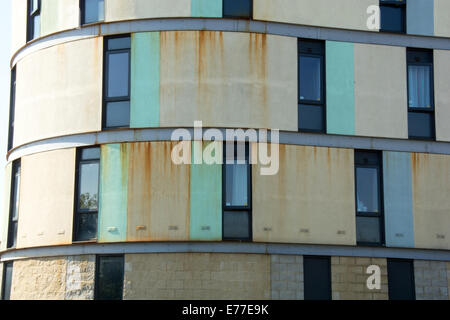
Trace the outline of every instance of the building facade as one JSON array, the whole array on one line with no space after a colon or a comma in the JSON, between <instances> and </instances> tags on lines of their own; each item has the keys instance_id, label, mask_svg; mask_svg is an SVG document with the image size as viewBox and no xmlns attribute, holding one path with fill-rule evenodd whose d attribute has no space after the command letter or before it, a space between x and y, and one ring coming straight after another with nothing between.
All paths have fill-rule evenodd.
<instances>
[{"instance_id":1,"label":"building facade","mask_svg":"<svg viewBox=\"0 0 450 320\"><path fill-rule=\"evenodd\" d=\"M14 0L12 18L11 105L0 260L0 280L3 299L450 299L450 279L450 2L446 0L239 0ZM265 163L253 160L266 144L260 129L279 130L277 174L262 175ZM225 146L227 128L259 131L257 138L237 141L236 150L243 150L241 159ZM174 163L172 155L182 145L185 159L206 153L235 163ZM192 139L179 143L172 135L179 128ZM198 120L204 128L217 129L196 137ZM272 130L269 141L276 142Z\"/></svg>"}]
</instances>

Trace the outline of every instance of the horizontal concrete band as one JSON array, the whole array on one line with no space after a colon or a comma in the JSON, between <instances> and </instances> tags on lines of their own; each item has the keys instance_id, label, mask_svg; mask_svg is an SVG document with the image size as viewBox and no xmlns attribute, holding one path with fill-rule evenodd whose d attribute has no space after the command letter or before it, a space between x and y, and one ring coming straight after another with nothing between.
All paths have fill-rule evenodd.
<instances>
[{"instance_id":1,"label":"horizontal concrete band","mask_svg":"<svg viewBox=\"0 0 450 320\"><path fill-rule=\"evenodd\" d=\"M348 136L330 135L294 132L279 132L279 144L310 146L342 148L357 149L377 150L401 152L412 152L450 155L450 143L446 142L424 141ZM90 146L94 145L127 142L166 141L171 141L173 131L178 128L157 128L153 129L136 129L109 131L72 135L42 140L24 145L14 149L8 154L7 160L10 162L25 156L32 154L60 149ZM185 128L189 132L191 137L194 137L194 128ZM219 130L225 138L226 129L220 128ZM271 135L269 130L267 140L271 142ZM203 128L204 134L208 128Z\"/></svg>"},{"instance_id":2,"label":"horizontal concrete band","mask_svg":"<svg viewBox=\"0 0 450 320\"><path fill-rule=\"evenodd\" d=\"M200 30L234 32L244 32L261 33L294 37L347 42L423 48L450 50L450 38L445 38L411 35L349 30L288 24L284 23L248 20L207 18L191 18L173 19L149 19L107 23L92 25L53 34L30 42L15 53L12 57L11 66L15 65L23 57L33 52L59 44L89 38L116 34L152 31L179 31L186 30L195 31Z\"/></svg>"},{"instance_id":3,"label":"horizontal concrete band","mask_svg":"<svg viewBox=\"0 0 450 320\"><path fill-rule=\"evenodd\" d=\"M335 256L356 257L391 258L421 260L450 261L450 251L397 248L365 247L336 246L326 245L286 244L248 243L220 242L219 243L177 242L170 243L166 242L162 243L151 242L152 243L78 244L66 246L45 247L24 249L8 251L1 254L1 261L4 262L25 259L46 257L88 255L99 254L131 254L154 253L231 253L256 254L301 255Z\"/></svg>"}]
</instances>

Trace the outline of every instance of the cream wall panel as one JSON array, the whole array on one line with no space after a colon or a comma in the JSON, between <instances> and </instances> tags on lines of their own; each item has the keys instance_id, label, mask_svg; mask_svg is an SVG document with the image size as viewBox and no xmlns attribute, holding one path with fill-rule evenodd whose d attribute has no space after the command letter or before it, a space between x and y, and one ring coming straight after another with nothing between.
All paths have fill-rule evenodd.
<instances>
[{"instance_id":1,"label":"cream wall panel","mask_svg":"<svg viewBox=\"0 0 450 320\"><path fill-rule=\"evenodd\" d=\"M64 149L27 156L22 158L21 169L21 184L18 233L18 248L55 245L70 244L72 240L75 170L75 149Z\"/></svg>"},{"instance_id":2,"label":"cream wall panel","mask_svg":"<svg viewBox=\"0 0 450 320\"><path fill-rule=\"evenodd\" d=\"M202 120L204 126L256 128L274 128L293 131L298 131L297 108L297 39L293 38L260 34L199 31L194 32L185 31L181 32L161 32L161 101L160 126L193 126L194 120Z\"/></svg>"},{"instance_id":3,"label":"cream wall panel","mask_svg":"<svg viewBox=\"0 0 450 320\"><path fill-rule=\"evenodd\" d=\"M12 27L11 36L11 52L14 53L19 49L26 44L27 30L27 0L11 0L11 6L12 10L11 15L11 29Z\"/></svg>"},{"instance_id":4,"label":"cream wall panel","mask_svg":"<svg viewBox=\"0 0 450 320\"><path fill-rule=\"evenodd\" d=\"M253 238L255 242L308 243L355 245L355 207L354 184L354 150L342 149L280 145L280 167L277 175L265 176L260 175L260 165L253 165Z\"/></svg>"},{"instance_id":5,"label":"cream wall panel","mask_svg":"<svg viewBox=\"0 0 450 320\"><path fill-rule=\"evenodd\" d=\"M450 1L446 0L434 0L434 10L435 14L434 19L434 26L435 36L446 37L450 37L450 21L449 17L450 9Z\"/></svg>"},{"instance_id":6,"label":"cream wall panel","mask_svg":"<svg viewBox=\"0 0 450 320\"><path fill-rule=\"evenodd\" d=\"M190 17L191 13L191 0L135 0L131 1L115 0L107 0L105 3L105 20L108 22L113 21L137 19L168 17Z\"/></svg>"},{"instance_id":7,"label":"cream wall panel","mask_svg":"<svg viewBox=\"0 0 450 320\"><path fill-rule=\"evenodd\" d=\"M450 157L443 155L421 154L412 154L413 204L415 243L416 248L437 249L450 249L450 188Z\"/></svg>"},{"instance_id":8,"label":"cream wall panel","mask_svg":"<svg viewBox=\"0 0 450 320\"><path fill-rule=\"evenodd\" d=\"M296 24L320 26L335 28L352 29L370 31L367 27L367 20L369 16L366 12L369 6L379 4L379 0L341 0L337 1L323 0L254 0L253 11L254 20L273 21Z\"/></svg>"},{"instance_id":9,"label":"cream wall panel","mask_svg":"<svg viewBox=\"0 0 450 320\"><path fill-rule=\"evenodd\" d=\"M72 42L56 46L33 53L18 63L17 72L16 103L14 147L25 143L51 137L87 132L101 131L102 93L102 38L97 38Z\"/></svg>"},{"instance_id":10,"label":"cream wall panel","mask_svg":"<svg viewBox=\"0 0 450 320\"><path fill-rule=\"evenodd\" d=\"M77 28L80 23L80 13L79 0L42 0L41 25L41 35L43 36L60 31L70 29Z\"/></svg>"},{"instance_id":11,"label":"cream wall panel","mask_svg":"<svg viewBox=\"0 0 450 320\"><path fill-rule=\"evenodd\" d=\"M434 64L435 90L436 134L437 141L450 141L450 128L449 124L450 114L450 83L449 79L450 71L450 51L438 50L434 50Z\"/></svg>"},{"instance_id":12,"label":"cream wall panel","mask_svg":"<svg viewBox=\"0 0 450 320\"><path fill-rule=\"evenodd\" d=\"M355 130L356 135L395 138L408 138L407 119L407 88L406 65L406 48L378 45L355 44L355 122Z\"/></svg>"},{"instance_id":13,"label":"cream wall panel","mask_svg":"<svg viewBox=\"0 0 450 320\"><path fill-rule=\"evenodd\" d=\"M4 183L3 205L3 211L0 215L1 222L0 225L1 226L0 233L0 251L5 250L7 246L8 230L9 221L10 201L11 184L12 170L12 163L8 163L5 168Z\"/></svg>"}]
</instances>

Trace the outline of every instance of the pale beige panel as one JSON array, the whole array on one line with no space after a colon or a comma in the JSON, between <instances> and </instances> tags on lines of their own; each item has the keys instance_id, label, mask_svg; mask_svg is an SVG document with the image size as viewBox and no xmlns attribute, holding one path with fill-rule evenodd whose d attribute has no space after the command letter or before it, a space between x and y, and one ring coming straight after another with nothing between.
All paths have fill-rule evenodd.
<instances>
[{"instance_id":1,"label":"pale beige panel","mask_svg":"<svg viewBox=\"0 0 450 320\"><path fill-rule=\"evenodd\" d=\"M7 245L9 217L10 205L11 180L12 174L12 163L8 163L5 168L4 183L4 189L3 199L3 211L0 215L1 221L0 226L2 227L0 230L0 251L5 250Z\"/></svg>"},{"instance_id":2,"label":"pale beige panel","mask_svg":"<svg viewBox=\"0 0 450 320\"><path fill-rule=\"evenodd\" d=\"M43 36L60 31L79 27L80 21L80 13L79 0L42 0L41 23L41 35Z\"/></svg>"},{"instance_id":3,"label":"pale beige panel","mask_svg":"<svg viewBox=\"0 0 450 320\"><path fill-rule=\"evenodd\" d=\"M22 158L21 169L21 185L19 211L18 248L66 244L70 244L72 240L72 231L74 206L75 162L75 149L65 149L27 156Z\"/></svg>"},{"instance_id":4,"label":"pale beige panel","mask_svg":"<svg viewBox=\"0 0 450 320\"><path fill-rule=\"evenodd\" d=\"M11 36L11 53L13 54L19 49L26 44L27 32L27 0L12 0L11 3L12 10L11 15L11 29L12 27Z\"/></svg>"},{"instance_id":5,"label":"pale beige panel","mask_svg":"<svg viewBox=\"0 0 450 320\"><path fill-rule=\"evenodd\" d=\"M278 174L271 176L260 176L260 165L253 166L253 241L258 242L305 243L356 245L355 228L354 164L354 150L343 149L280 145L280 166Z\"/></svg>"},{"instance_id":6,"label":"pale beige panel","mask_svg":"<svg viewBox=\"0 0 450 320\"><path fill-rule=\"evenodd\" d=\"M354 49L355 53L354 57L355 61L355 135L364 136L398 138L408 139L407 114L407 88L406 65L406 48L380 45L355 44Z\"/></svg>"},{"instance_id":7,"label":"pale beige panel","mask_svg":"<svg viewBox=\"0 0 450 320\"><path fill-rule=\"evenodd\" d=\"M420 154L412 154L413 204L415 243L415 248L440 249L450 250L450 182L450 156L444 155Z\"/></svg>"},{"instance_id":8,"label":"pale beige panel","mask_svg":"<svg viewBox=\"0 0 450 320\"><path fill-rule=\"evenodd\" d=\"M435 14L434 23L434 35L442 37L450 37L450 21L449 17L450 9L450 0L434 0L434 16Z\"/></svg>"},{"instance_id":9,"label":"pale beige panel","mask_svg":"<svg viewBox=\"0 0 450 320\"><path fill-rule=\"evenodd\" d=\"M107 22L124 20L152 18L169 17L190 17L191 13L191 0L133 0L129 1L117 0L107 0L105 3L105 19Z\"/></svg>"},{"instance_id":10,"label":"pale beige panel","mask_svg":"<svg viewBox=\"0 0 450 320\"><path fill-rule=\"evenodd\" d=\"M293 38L260 34L199 31L194 32L184 31L182 32L161 32L161 103L160 122L161 126L193 126L194 120L202 120L205 127L217 127L272 128L293 131L298 131L297 102L297 39Z\"/></svg>"},{"instance_id":11,"label":"pale beige panel","mask_svg":"<svg viewBox=\"0 0 450 320\"><path fill-rule=\"evenodd\" d=\"M255 20L273 21L296 24L319 26L335 28L352 29L370 31L367 27L367 20L370 16L367 13L367 8L372 5L379 5L378 0L341 0L337 1L323 0L254 0L253 8L254 12L253 16Z\"/></svg>"},{"instance_id":12,"label":"pale beige panel","mask_svg":"<svg viewBox=\"0 0 450 320\"><path fill-rule=\"evenodd\" d=\"M19 62L17 70L16 104L14 146L16 147L25 143L51 137L87 132L101 131L102 91L102 38L77 41L59 45L33 53Z\"/></svg>"},{"instance_id":13,"label":"pale beige panel","mask_svg":"<svg viewBox=\"0 0 450 320\"><path fill-rule=\"evenodd\" d=\"M435 89L435 93L436 133L436 137L438 141L450 141L450 128L449 124L450 116L450 83L449 79L450 71L450 51L438 50L434 50L434 71Z\"/></svg>"}]
</instances>

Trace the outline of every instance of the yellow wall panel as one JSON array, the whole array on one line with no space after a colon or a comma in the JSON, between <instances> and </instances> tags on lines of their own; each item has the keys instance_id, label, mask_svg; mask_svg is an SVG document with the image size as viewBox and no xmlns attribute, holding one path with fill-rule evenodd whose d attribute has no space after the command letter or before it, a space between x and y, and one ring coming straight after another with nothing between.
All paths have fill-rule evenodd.
<instances>
[{"instance_id":1,"label":"yellow wall panel","mask_svg":"<svg viewBox=\"0 0 450 320\"><path fill-rule=\"evenodd\" d=\"M436 137L438 141L450 141L450 128L449 124L450 114L450 83L449 79L450 69L450 51L444 50L434 50L434 68L435 100Z\"/></svg>"},{"instance_id":2,"label":"yellow wall panel","mask_svg":"<svg viewBox=\"0 0 450 320\"><path fill-rule=\"evenodd\" d=\"M76 28L80 25L80 13L79 0L42 0L41 21L41 35L43 36L60 31L65 30Z\"/></svg>"},{"instance_id":3,"label":"yellow wall panel","mask_svg":"<svg viewBox=\"0 0 450 320\"><path fill-rule=\"evenodd\" d=\"M450 21L449 17L450 7L450 1L446 0L434 0L434 35L441 37L450 37Z\"/></svg>"},{"instance_id":4,"label":"yellow wall panel","mask_svg":"<svg viewBox=\"0 0 450 320\"><path fill-rule=\"evenodd\" d=\"M26 44L27 30L27 4L28 0L13 0L15 1L10 1L12 9L11 16L11 29L12 27L11 36L11 52L14 53L19 49Z\"/></svg>"},{"instance_id":5,"label":"yellow wall panel","mask_svg":"<svg viewBox=\"0 0 450 320\"><path fill-rule=\"evenodd\" d=\"M3 211L0 215L1 222L0 223L1 228L0 231L0 251L5 250L7 245L8 231L9 220L10 204L11 181L12 173L12 163L8 163L5 168L4 183L4 189L3 199Z\"/></svg>"}]
</instances>

